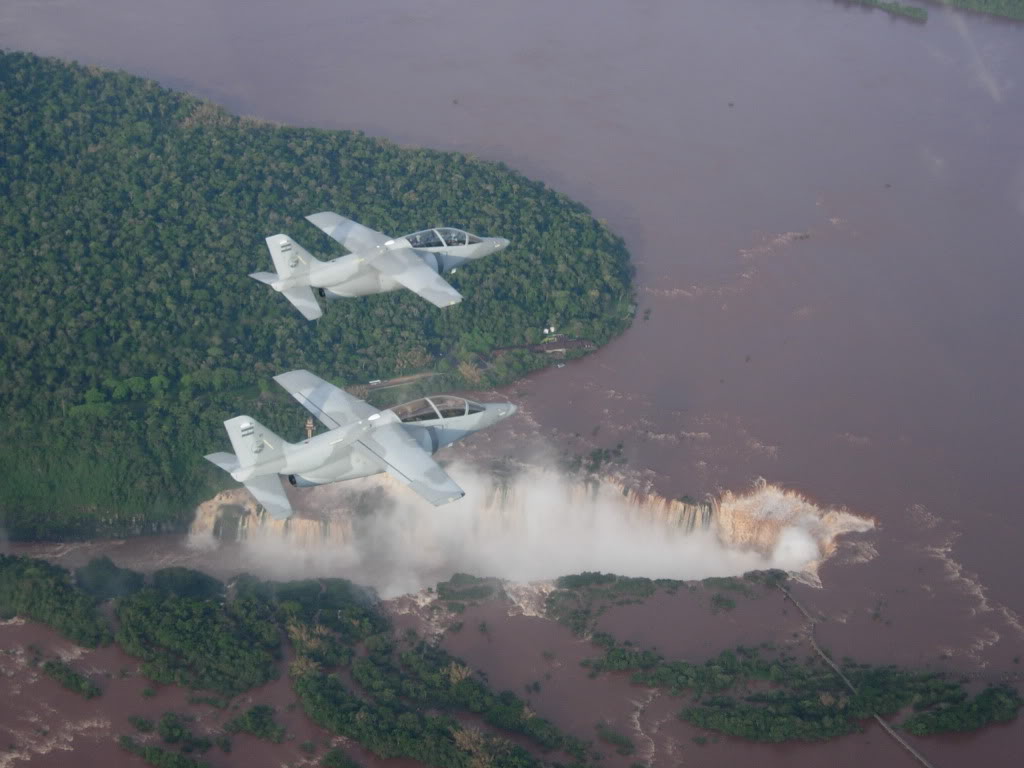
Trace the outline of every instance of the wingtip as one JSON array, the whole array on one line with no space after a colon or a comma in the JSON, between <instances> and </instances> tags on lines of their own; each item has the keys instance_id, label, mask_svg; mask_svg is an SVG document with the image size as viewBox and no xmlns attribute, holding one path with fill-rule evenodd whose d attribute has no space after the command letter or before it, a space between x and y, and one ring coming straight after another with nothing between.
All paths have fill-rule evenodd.
<instances>
[{"instance_id":1,"label":"wingtip","mask_svg":"<svg viewBox=\"0 0 1024 768\"><path fill-rule=\"evenodd\" d=\"M276 273L262 272L256 272L254 273L249 273L249 277L262 283L273 286L278 281L279 277Z\"/></svg>"},{"instance_id":2,"label":"wingtip","mask_svg":"<svg viewBox=\"0 0 1024 768\"><path fill-rule=\"evenodd\" d=\"M295 369L290 371L284 372L274 376L272 380L282 385L287 381L301 375L310 375L310 372L306 369Z\"/></svg>"},{"instance_id":3,"label":"wingtip","mask_svg":"<svg viewBox=\"0 0 1024 768\"><path fill-rule=\"evenodd\" d=\"M440 307L445 308L449 307L454 306L462 302L464 298L461 294L455 294L458 297L450 299L448 303Z\"/></svg>"},{"instance_id":4,"label":"wingtip","mask_svg":"<svg viewBox=\"0 0 1024 768\"><path fill-rule=\"evenodd\" d=\"M343 218L337 213L330 211L323 211L311 214L305 216L306 220L319 227L331 224Z\"/></svg>"}]
</instances>

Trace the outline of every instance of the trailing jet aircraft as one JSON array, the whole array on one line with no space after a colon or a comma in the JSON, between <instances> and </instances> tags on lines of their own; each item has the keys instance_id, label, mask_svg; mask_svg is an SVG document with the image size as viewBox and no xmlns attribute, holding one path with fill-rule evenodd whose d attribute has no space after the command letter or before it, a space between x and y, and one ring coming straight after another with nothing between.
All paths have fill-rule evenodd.
<instances>
[{"instance_id":1,"label":"trailing jet aircraft","mask_svg":"<svg viewBox=\"0 0 1024 768\"><path fill-rule=\"evenodd\" d=\"M235 454L215 453L204 457L243 484L274 518L285 519L293 513L281 478L298 487L314 486L387 472L436 506L457 500L466 494L431 457L436 450L513 415L517 407L510 403L480 404L455 396L433 396L381 411L305 370L296 370L276 376L275 380L330 430L296 444L288 443L246 414L224 421Z\"/></svg>"},{"instance_id":2,"label":"trailing jet aircraft","mask_svg":"<svg viewBox=\"0 0 1024 768\"><path fill-rule=\"evenodd\" d=\"M509 240L502 238L481 237L453 228L428 229L398 238L392 238L332 212L322 212L305 217L351 253L326 262L316 259L284 233L265 238L277 273L255 272L249 276L269 285L285 296L309 321L322 317L322 310L313 292L327 299L355 297L407 288L440 308L461 302L462 296L440 276L444 273L453 272L464 263L492 254L508 246Z\"/></svg>"}]
</instances>

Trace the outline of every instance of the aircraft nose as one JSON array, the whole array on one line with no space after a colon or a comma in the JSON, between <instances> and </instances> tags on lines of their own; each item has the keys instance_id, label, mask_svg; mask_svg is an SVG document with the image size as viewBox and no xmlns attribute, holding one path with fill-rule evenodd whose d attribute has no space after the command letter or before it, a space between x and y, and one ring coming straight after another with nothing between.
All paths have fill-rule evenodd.
<instances>
[{"instance_id":1,"label":"aircraft nose","mask_svg":"<svg viewBox=\"0 0 1024 768\"><path fill-rule=\"evenodd\" d=\"M496 250L502 250L510 245L510 240L503 238L493 238L494 245Z\"/></svg>"},{"instance_id":2,"label":"aircraft nose","mask_svg":"<svg viewBox=\"0 0 1024 768\"><path fill-rule=\"evenodd\" d=\"M502 420L511 416L518 411L518 407L511 403L501 403L493 406L493 408L498 420Z\"/></svg>"}]
</instances>

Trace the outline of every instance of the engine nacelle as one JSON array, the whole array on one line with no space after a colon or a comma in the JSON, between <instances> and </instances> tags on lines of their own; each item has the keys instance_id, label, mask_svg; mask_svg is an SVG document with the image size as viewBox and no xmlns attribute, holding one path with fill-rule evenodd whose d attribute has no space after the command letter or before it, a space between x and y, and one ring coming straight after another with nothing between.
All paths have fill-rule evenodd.
<instances>
[{"instance_id":1,"label":"engine nacelle","mask_svg":"<svg viewBox=\"0 0 1024 768\"><path fill-rule=\"evenodd\" d=\"M312 481L305 478L300 475L292 474L287 476L289 483L294 487L311 487L321 485L322 483Z\"/></svg>"}]
</instances>

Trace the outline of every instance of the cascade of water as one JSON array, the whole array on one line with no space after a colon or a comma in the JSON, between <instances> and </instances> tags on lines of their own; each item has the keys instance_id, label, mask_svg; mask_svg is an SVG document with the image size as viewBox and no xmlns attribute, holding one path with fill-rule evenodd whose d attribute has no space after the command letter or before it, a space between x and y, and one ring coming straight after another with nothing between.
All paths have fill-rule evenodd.
<instances>
[{"instance_id":1,"label":"cascade of water","mask_svg":"<svg viewBox=\"0 0 1024 768\"><path fill-rule=\"evenodd\" d=\"M586 570L602 570L628 575L690 579L774 567L797 573L814 584L818 564L835 552L837 535L871 530L873 522L842 510L823 508L799 494L762 481L746 493L725 492L720 498L693 503L631 489L612 479L584 483L540 468L527 467L513 479L496 478L465 464L452 469L467 492L466 499L435 509L385 476L311 489L295 499L304 511L283 522L266 516L242 488L224 492L199 506L190 534L193 546L209 548L234 541L274 575L343 575L375 587L386 595L414 591L458 571L497 576L521 583Z\"/></svg>"}]
</instances>

